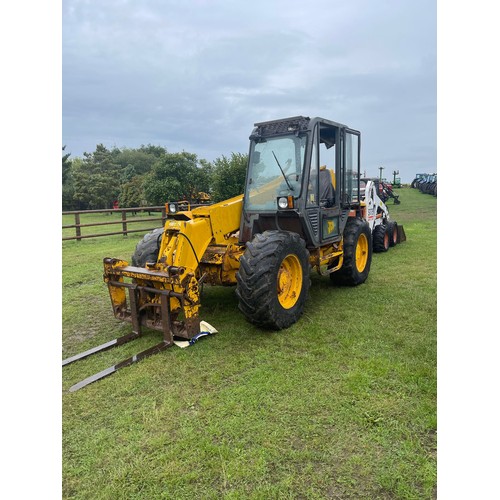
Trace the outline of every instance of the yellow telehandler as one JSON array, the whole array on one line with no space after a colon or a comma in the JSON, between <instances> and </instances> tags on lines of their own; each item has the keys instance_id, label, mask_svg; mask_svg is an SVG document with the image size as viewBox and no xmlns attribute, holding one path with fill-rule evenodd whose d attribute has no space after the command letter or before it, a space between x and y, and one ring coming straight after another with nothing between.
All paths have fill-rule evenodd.
<instances>
[{"instance_id":1,"label":"yellow telehandler","mask_svg":"<svg viewBox=\"0 0 500 500\"><path fill-rule=\"evenodd\" d=\"M330 120L299 116L256 124L250 136L249 159L244 194L222 202L189 210L180 210L176 202L168 203L168 219L163 227L148 234L138 243L131 263L113 258L104 258L104 280L108 287L115 317L132 324L131 333L64 360L65 365L93 354L130 341L140 336L142 327L162 331L163 337L160 343L74 385L70 391L81 388L147 356L172 346L175 339L194 340L200 333L200 291L203 284L235 286L240 310L249 321L259 327L276 330L284 329L295 323L303 312L310 285L310 271L313 267L322 275L329 275L334 283L350 286L359 285L367 279L371 263L373 218L389 226L389 213L376 208L372 210L364 192L360 192L360 132ZM404 230L400 225L393 244L404 239Z\"/></svg>"}]
</instances>

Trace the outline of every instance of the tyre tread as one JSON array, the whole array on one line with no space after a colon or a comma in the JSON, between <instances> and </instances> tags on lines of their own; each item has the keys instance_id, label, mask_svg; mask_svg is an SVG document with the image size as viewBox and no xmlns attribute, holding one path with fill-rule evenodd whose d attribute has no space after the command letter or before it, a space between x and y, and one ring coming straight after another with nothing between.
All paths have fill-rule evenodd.
<instances>
[{"instance_id":1,"label":"tyre tread","mask_svg":"<svg viewBox=\"0 0 500 500\"><path fill-rule=\"evenodd\" d=\"M292 232L271 230L256 234L252 241L247 243L245 252L240 259L240 266L236 276L237 280L236 294L239 300L239 309L251 323L261 327L279 330L290 326L297 321L302 313L310 285L310 274L309 253L306 248L304 240L297 234ZM303 271L303 287L297 303L290 309L286 310L277 305L276 282L276 273L283 257L290 249L296 249L297 256L302 263Z\"/></svg>"}]
</instances>

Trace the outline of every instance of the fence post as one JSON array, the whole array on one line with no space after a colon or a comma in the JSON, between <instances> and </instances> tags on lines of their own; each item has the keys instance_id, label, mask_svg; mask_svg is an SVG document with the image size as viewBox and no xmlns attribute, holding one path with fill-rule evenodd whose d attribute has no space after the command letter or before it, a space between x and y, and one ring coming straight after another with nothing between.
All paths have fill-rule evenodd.
<instances>
[{"instance_id":1,"label":"fence post","mask_svg":"<svg viewBox=\"0 0 500 500\"><path fill-rule=\"evenodd\" d=\"M165 205L164 205L161 212L162 214L162 226L164 226L166 222L167 216L166 212L166 208Z\"/></svg>"},{"instance_id":2,"label":"fence post","mask_svg":"<svg viewBox=\"0 0 500 500\"><path fill-rule=\"evenodd\" d=\"M81 241L81 236L80 219L80 215L79 213L75 213L75 215L76 237L77 241Z\"/></svg>"},{"instance_id":3,"label":"fence post","mask_svg":"<svg viewBox=\"0 0 500 500\"><path fill-rule=\"evenodd\" d=\"M123 223L122 224L123 232L124 236L126 236L128 235L127 230L126 215L126 211L124 210L122 210L122 219Z\"/></svg>"}]
</instances>

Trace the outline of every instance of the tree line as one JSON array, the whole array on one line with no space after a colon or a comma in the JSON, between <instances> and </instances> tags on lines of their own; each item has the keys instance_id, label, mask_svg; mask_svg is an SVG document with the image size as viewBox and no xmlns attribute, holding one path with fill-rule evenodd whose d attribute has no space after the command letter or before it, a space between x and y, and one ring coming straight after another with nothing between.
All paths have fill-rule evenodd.
<instances>
[{"instance_id":1,"label":"tree line","mask_svg":"<svg viewBox=\"0 0 500 500\"><path fill-rule=\"evenodd\" d=\"M122 208L162 205L168 201L187 200L194 203L209 196L211 202L221 201L243 193L248 155L234 152L228 157L223 155L211 162L197 157L197 155L189 152L169 153L165 147L148 144L135 148L107 148L102 144L98 144L92 153L85 152L82 157L71 158L71 153L66 152L63 145L62 168L62 210L104 209L112 208L117 201Z\"/></svg>"}]
</instances>

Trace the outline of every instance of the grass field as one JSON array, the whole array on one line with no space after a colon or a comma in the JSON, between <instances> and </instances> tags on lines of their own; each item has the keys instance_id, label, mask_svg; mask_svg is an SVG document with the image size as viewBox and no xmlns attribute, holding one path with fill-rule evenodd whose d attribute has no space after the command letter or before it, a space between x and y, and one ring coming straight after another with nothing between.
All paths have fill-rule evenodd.
<instances>
[{"instance_id":1,"label":"grass field","mask_svg":"<svg viewBox=\"0 0 500 500\"><path fill-rule=\"evenodd\" d=\"M204 338L187 350L175 347L122 370L73 394L66 391L72 384L157 342L162 334L152 331L134 342L63 368L63 498L92 499L164 499L391 498L419 499L436 498L436 198L408 188L398 190L402 204L389 207L393 218L404 225L408 241L382 254L374 254L368 282L356 288L334 287L327 277L313 276L310 296L302 319L288 330L276 333L261 331L248 323L238 311L234 288L204 287L202 318L218 328L219 335ZM102 257L130 258L140 235L63 242L63 358L131 331L129 326L114 319L106 286L102 281Z\"/></svg>"}]
</instances>

